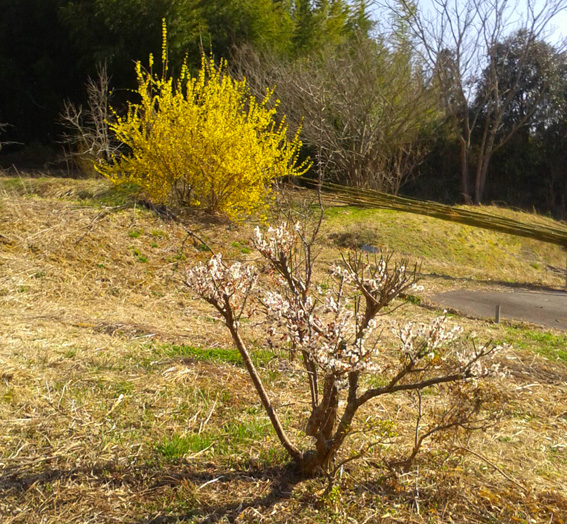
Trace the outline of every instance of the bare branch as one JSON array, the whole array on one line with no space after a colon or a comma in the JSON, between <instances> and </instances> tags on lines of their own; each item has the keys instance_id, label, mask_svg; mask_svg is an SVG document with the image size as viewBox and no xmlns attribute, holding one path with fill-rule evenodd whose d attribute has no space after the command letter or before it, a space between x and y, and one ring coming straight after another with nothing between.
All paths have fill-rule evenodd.
<instances>
[{"instance_id":1,"label":"bare branch","mask_svg":"<svg viewBox=\"0 0 567 524\"><path fill-rule=\"evenodd\" d=\"M97 79L89 78L86 85L87 107L78 106L69 101L65 101L63 110L60 116L60 121L68 131L62 136L62 143L68 146L68 155L75 161L85 161L89 164L112 160L118 153L121 146L112 138L109 128L109 123L113 116L109 104L110 92L110 79L108 75L106 65L101 65L98 69ZM86 166L78 164L83 168Z\"/></svg>"}]
</instances>

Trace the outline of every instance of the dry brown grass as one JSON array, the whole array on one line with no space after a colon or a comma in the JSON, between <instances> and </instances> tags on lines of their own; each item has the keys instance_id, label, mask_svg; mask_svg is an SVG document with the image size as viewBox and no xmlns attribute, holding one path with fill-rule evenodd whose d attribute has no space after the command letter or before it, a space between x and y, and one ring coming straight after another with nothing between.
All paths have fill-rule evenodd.
<instances>
[{"instance_id":1,"label":"dry brown grass","mask_svg":"<svg viewBox=\"0 0 567 524\"><path fill-rule=\"evenodd\" d=\"M390 445L379 448L364 461L349 463L330 498L320 499L326 483L319 479L301 480L290 470L242 367L220 352L219 360L200 358L198 351L178 347L231 348L230 340L208 307L191 297L180 283L183 267L207 256L187 238L185 228L138 207L109 208L124 204L102 181L24 180L7 184L0 179L0 510L1 523L200 522L472 522L567 522L567 362L537 355L528 343L540 329L458 320L482 338L518 342L520 347L507 350L501 357L511 374L494 385L508 398L501 422L472 438L430 443L412 473L394 480L381 465L381 456L408 447L415 420L411 400L402 396L378 402L365 414L379 420L391 420L397 430ZM301 443L306 401L302 375L294 364L276 354L260 359L261 372L294 439ZM189 215L185 224L233 258L248 258L247 243L252 224L235 227ZM424 273L436 273L423 283L430 287L467 274L463 267L434 259L424 258ZM518 266L489 262L484 273L501 281L514 280ZM395 313L401 318L431 318L435 312L410 304ZM322 238L322 263L338 256L326 230ZM559 285L559 276L542 270L537 274L546 284ZM387 245L394 234L387 214L381 243ZM520 280L527 281L534 276L528 255ZM417 226L411 221L392 243L393 247ZM359 447L370 435L354 434L349 445ZM545 252L549 265L557 264L562 254ZM257 347L262 346L261 330L250 328ZM513 255L516 259L529 250L525 242ZM410 254L426 248L414 244L406 249ZM366 218L370 227L380 231L379 223ZM346 216L340 227L349 229ZM324 227L333 227L333 216Z\"/></svg>"}]
</instances>

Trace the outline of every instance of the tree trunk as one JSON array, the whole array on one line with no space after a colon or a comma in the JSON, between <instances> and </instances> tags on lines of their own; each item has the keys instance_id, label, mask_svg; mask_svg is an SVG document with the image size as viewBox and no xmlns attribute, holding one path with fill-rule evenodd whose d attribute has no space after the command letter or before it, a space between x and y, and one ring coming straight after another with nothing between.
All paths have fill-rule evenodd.
<instances>
[{"instance_id":1,"label":"tree trunk","mask_svg":"<svg viewBox=\"0 0 567 524\"><path fill-rule=\"evenodd\" d=\"M469 177L468 154L467 142L463 136L459 137L460 149L461 177L461 191L465 204L471 204L472 202L471 194L469 185Z\"/></svg>"},{"instance_id":2,"label":"tree trunk","mask_svg":"<svg viewBox=\"0 0 567 524\"><path fill-rule=\"evenodd\" d=\"M494 135L491 135L485 148L485 153L480 156L476 173L474 201L475 205L480 205L483 199L487 175L489 165L494 147Z\"/></svg>"},{"instance_id":3,"label":"tree trunk","mask_svg":"<svg viewBox=\"0 0 567 524\"><path fill-rule=\"evenodd\" d=\"M316 439L316 445L314 449L304 453L300 466L302 473L307 476L313 476L326 471L329 465L334 459L337 453L350 431L352 421L359 407L359 402L354 398L347 402L347 405L338 425L336 432L332 438L325 438L324 431L320 431L317 435L314 435Z\"/></svg>"},{"instance_id":4,"label":"tree trunk","mask_svg":"<svg viewBox=\"0 0 567 524\"><path fill-rule=\"evenodd\" d=\"M226 324L231 333L234 342L242 358L264 408L271 422L282 445L297 464L301 466L304 461L304 457L300 450L290 442L286 434L273 407L265 389L247 350L246 346L237 329L235 321L231 318L227 318Z\"/></svg>"}]
</instances>

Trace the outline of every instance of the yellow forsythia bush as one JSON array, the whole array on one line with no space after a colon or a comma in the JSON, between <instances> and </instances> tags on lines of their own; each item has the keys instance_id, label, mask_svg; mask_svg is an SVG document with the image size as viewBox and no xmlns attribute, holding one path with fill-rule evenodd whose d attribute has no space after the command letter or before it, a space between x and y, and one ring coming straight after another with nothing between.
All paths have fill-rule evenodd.
<instances>
[{"instance_id":1,"label":"yellow forsythia bush","mask_svg":"<svg viewBox=\"0 0 567 524\"><path fill-rule=\"evenodd\" d=\"M186 66L182 68L179 78L175 81L165 73L160 77L151 73L153 60L150 55L150 72L145 71L138 61L136 65L140 103L130 105L126 116L115 115L115 120L110 127L127 152L110 162L97 165L97 170L117 184L127 183L136 185L155 203L177 202L202 206L211 211L220 211L234 219L267 209L274 179L287 175L300 176L310 167L307 162L299 163L298 155L301 144L298 130L293 139L288 140L285 116L278 125L276 121L277 102L269 104L274 91L268 89L265 97L260 103L251 95L245 80L237 82L229 76L224 61L217 67L212 59L203 58L198 78L192 78Z\"/></svg>"}]
</instances>

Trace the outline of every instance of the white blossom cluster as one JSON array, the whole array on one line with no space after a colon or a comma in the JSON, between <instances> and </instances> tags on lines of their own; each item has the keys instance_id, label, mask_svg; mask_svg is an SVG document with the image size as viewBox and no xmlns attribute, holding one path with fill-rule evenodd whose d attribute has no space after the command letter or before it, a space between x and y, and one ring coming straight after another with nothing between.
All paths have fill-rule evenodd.
<instances>
[{"instance_id":1,"label":"white blossom cluster","mask_svg":"<svg viewBox=\"0 0 567 524\"><path fill-rule=\"evenodd\" d=\"M395 324L393 330L400 337L402 344L401 353L413 359L426 357L430 359L434 358L437 350L446 344L456 339L462 332L462 328L458 325L448 330L446 316L442 315L434 319L431 324L420 323L418 324L410 322L401 327Z\"/></svg>"},{"instance_id":2,"label":"white blossom cluster","mask_svg":"<svg viewBox=\"0 0 567 524\"><path fill-rule=\"evenodd\" d=\"M306 352L315 363L327 371L339 375L354 371L377 371L376 364L371 360L375 350L367 346L368 338L377 325L373 320L362 333L359 333L352 310L347 309L346 304L327 296L325 303L315 306L310 296L303 302L296 298L289 299L276 292L267 291L263 300L271 324L270 335L281 334L281 338L287 340L292 351Z\"/></svg>"},{"instance_id":3,"label":"white blossom cluster","mask_svg":"<svg viewBox=\"0 0 567 524\"><path fill-rule=\"evenodd\" d=\"M330 274L334 277L348 284L355 283L357 275L350 269L342 266L338 264L332 264L329 269Z\"/></svg>"},{"instance_id":4,"label":"white blossom cluster","mask_svg":"<svg viewBox=\"0 0 567 524\"><path fill-rule=\"evenodd\" d=\"M408 323L401 327L394 323L393 330L400 337L402 344L401 353L405 356L415 361L422 359L432 360L438 355L441 361L450 360L457 364L458 368L472 380L483 377L498 375L505 376L498 363L492 363L489 367L484 364L483 359L488 356L492 356L501 350L505 346L494 346L488 344L475 348L471 351L452 347L450 351L444 351L449 343L455 340L462 334L463 330L459 325L448 329L446 316L442 315L434 319L431 324L419 323L421 324Z\"/></svg>"},{"instance_id":5,"label":"white blossom cluster","mask_svg":"<svg viewBox=\"0 0 567 524\"><path fill-rule=\"evenodd\" d=\"M294 224L292 231L284 221L281 225L275 228L269 226L266 237L262 232L259 227L255 228L253 241L254 245L263 256L269 260L275 260L279 259L281 253L290 253L296 241L296 234L300 229L300 224Z\"/></svg>"},{"instance_id":6,"label":"white blossom cluster","mask_svg":"<svg viewBox=\"0 0 567 524\"><path fill-rule=\"evenodd\" d=\"M462 368L466 369L470 379L473 380L480 378L491 376L496 376L505 377L509 374L505 370L501 368L501 364L493 362L490 366L486 366L480 358L476 358L480 355L493 355L503 350L505 346L500 345L494 346L485 345L476 349L472 354L461 351L456 351L453 355Z\"/></svg>"},{"instance_id":7,"label":"white blossom cluster","mask_svg":"<svg viewBox=\"0 0 567 524\"><path fill-rule=\"evenodd\" d=\"M366 263L359 267L353 268L348 265L345 267L336 263L330 267L330 274L338 280L350 285L356 285L359 289L363 290L365 295L372 297L375 301L387 296L393 298L405 288L413 288L420 291L420 288L411 283L413 276L411 272L407 272L407 267L403 264L399 265L394 268L389 268L387 260L382 258L372 263Z\"/></svg>"},{"instance_id":8,"label":"white blossom cluster","mask_svg":"<svg viewBox=\"0 0 567 524\"><path fill-rule=\"evenodd\" d=\"M267 290L261 293L260 301L264 307L270 327L268 333L271 338L287 342L292 352L305 353L317 366L342 378L349 372L368 371L380 371L375 361L376 347L370 342L377 337L370 337L378 324L376 318L368 318L351 306L353 298L344 286L361 288L375 298L385 290L388 295L410 282L404 266L397 266L394 274L389 270L387 260L380 259L365 272L363 268L351 267L350 263L330 266L331 275L341 282L336 293L320 287L318 297L314 298L306 292L297 293L297 289ZM486 346L467 354L453 347L448 352L445 347L463 332L460 326L448 329L446 315L435 318L431 324L420 323L394 324L392 328L401 340L400 354L406 362L429 361L433 363L450 360L468 376L477 377L499 372L494 366L487 368L480 364L480 358L490 352ZM258 279L258 272L254 266L235 263L229 266L223 262L221 255L215 255L205 264L201 263L187 273L186 283L221 312L227 321L232 320L238 327L238 318ZM254 245L272 264L281 266L280 273L291 274L291 258L300 230L299 224L290 229L285 223L276 228L269 228L265 235L256 227ZM279 285L289 285L289 280L279 278Z\"/></svg>"},{"instance_id":9,"label":"white blossom cluster","mask_svg":"<svg viewBox=\"0 0 567 524\"><path fill-rule=\"evenodd\" d=\"M217 254L210 258L206 264L201 263L186 273L186 284L208 302L218 307L223 311L227 311L230 300L230 307L238 307L238 302L242 301L255 285L258 277L256 269L253 265L243 265L237 262L229 266L223 263L221 254Z\"/></svg>"},{"instance_id":10,"label":"white blossom cluster","mask_svg":"<svg viewBox=\"0 0 567 524\"><path fill-rule=\"evenodd\" d=\"M376 264L372 266L373 271L370 277L365 277L357 273L350 268L335 264L330 267L330 272L332 276L349 284L357 282L361 284L367 292L374 296L380 293L389 277L387 265L383 259L379 259ZM405 271L405 266L400 266L397 270L401 276Z\"/></svg>"}]
</instances>

